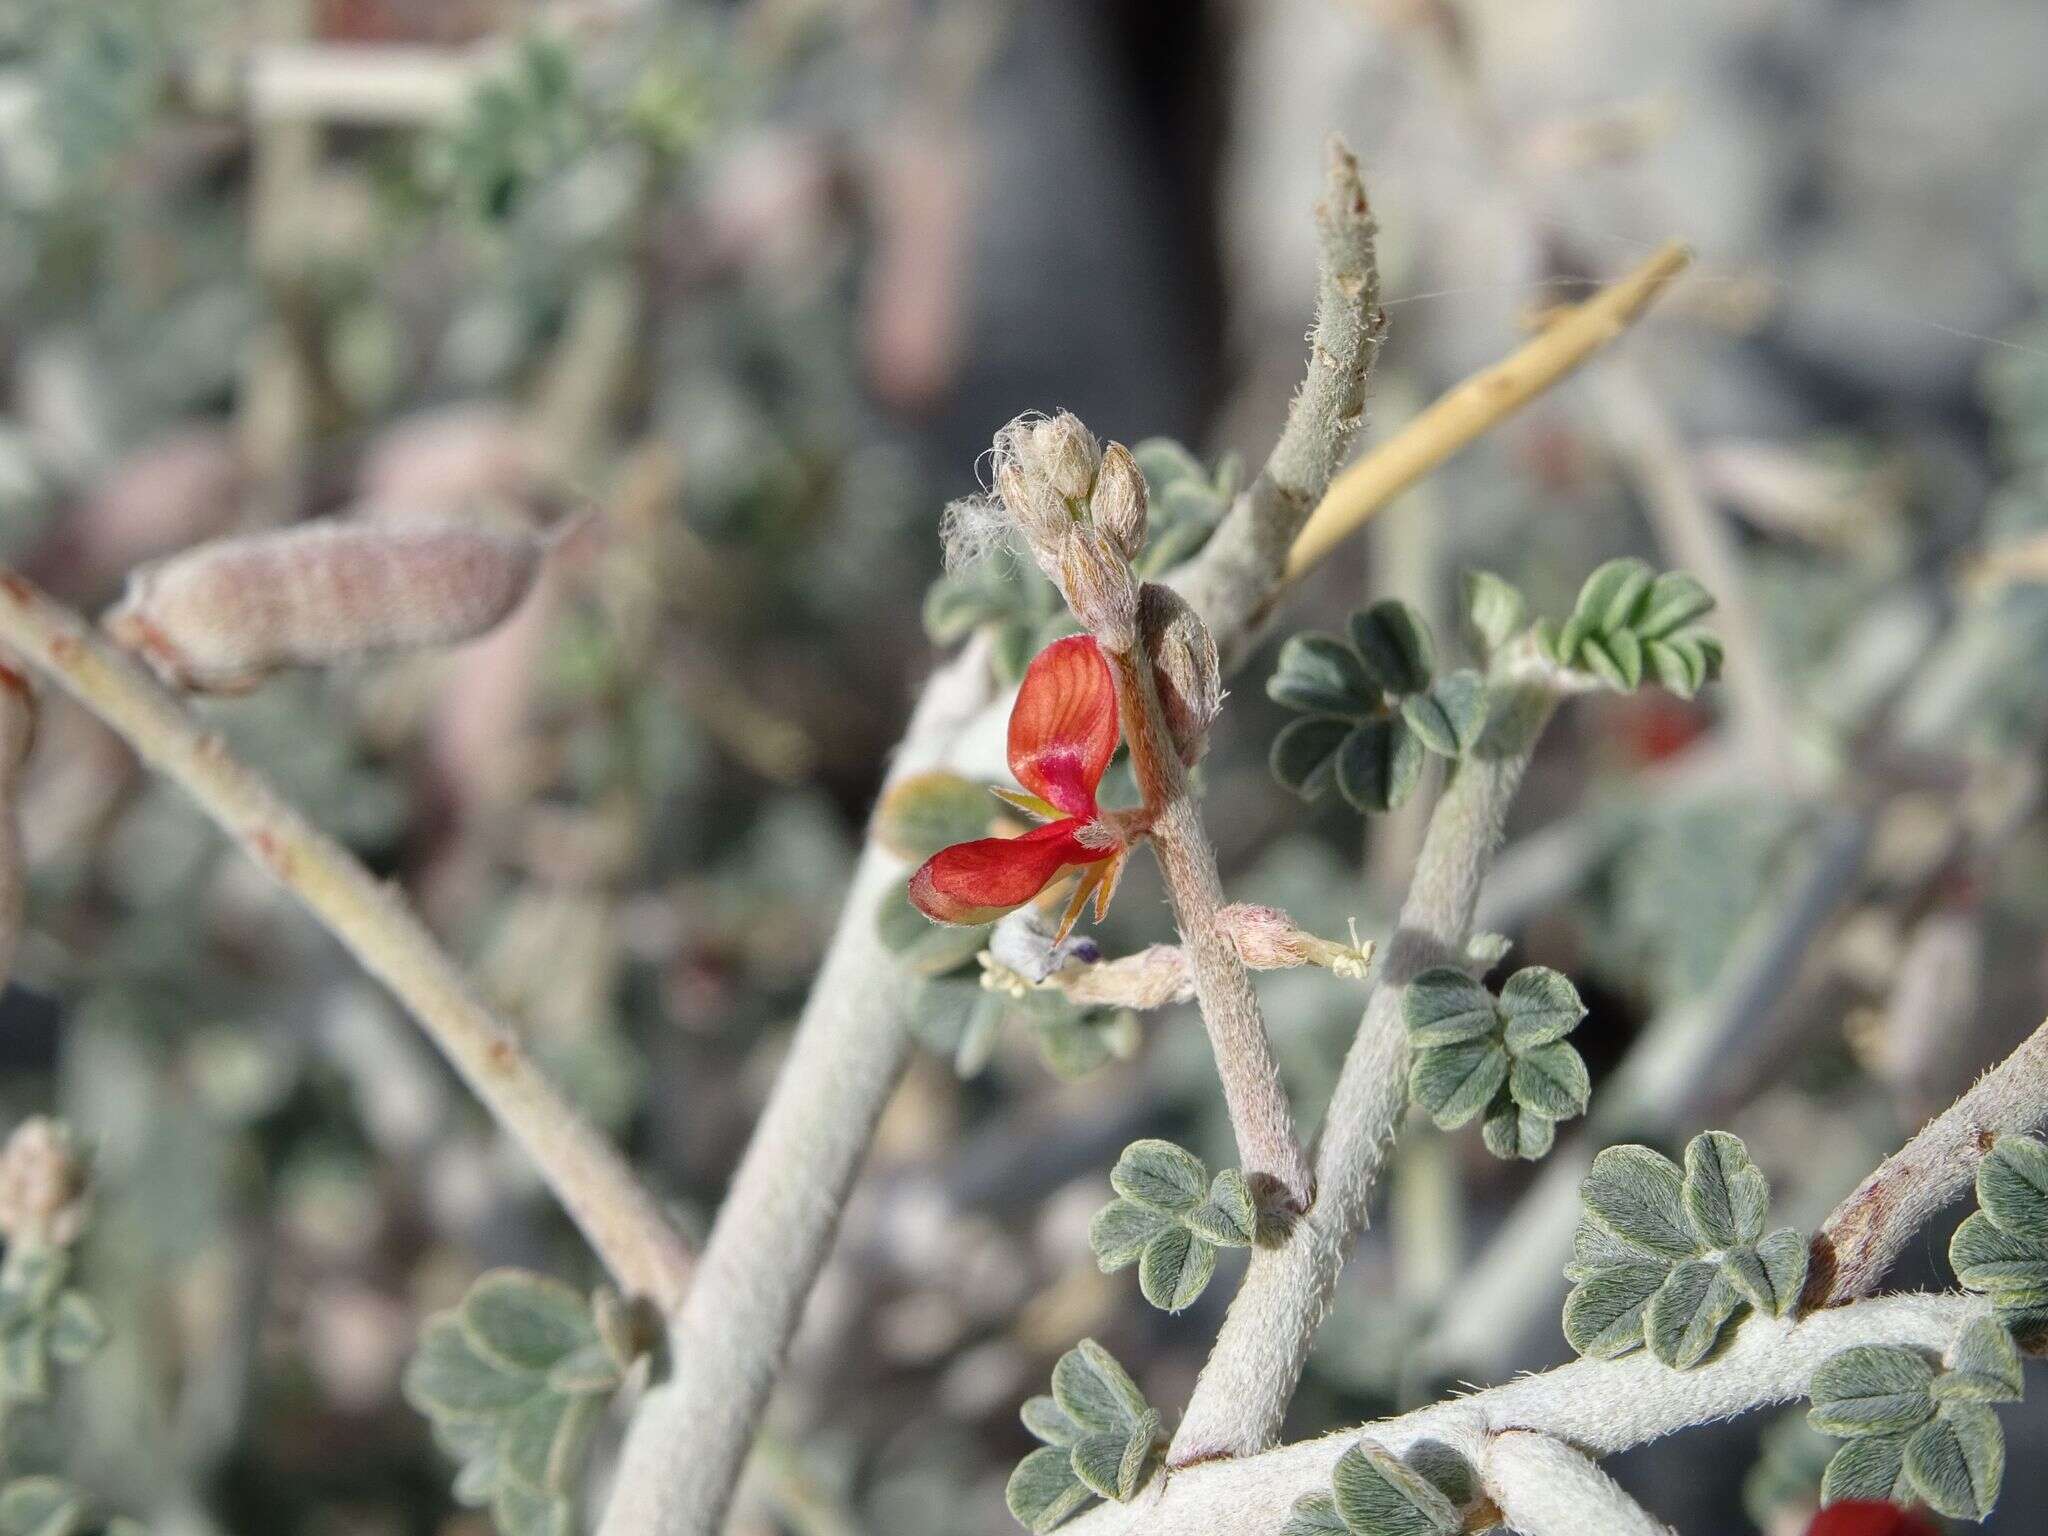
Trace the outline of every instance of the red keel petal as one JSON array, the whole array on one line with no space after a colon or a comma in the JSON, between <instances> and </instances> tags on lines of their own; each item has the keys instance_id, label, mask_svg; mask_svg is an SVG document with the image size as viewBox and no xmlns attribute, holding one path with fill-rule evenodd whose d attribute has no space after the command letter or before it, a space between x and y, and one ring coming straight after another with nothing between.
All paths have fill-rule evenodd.
<instances>
[{"instance_id":1,"label":"red keel petal","mask_svg":"<svg viewBox=\"0 0 2048 1536\"><path fill-rule=\"evenodd\" d=\"M1070 816L1088 820L1096 815L1095 793L1119 740L1117 698L1110 666L1092 636L1078 635L1058 640L1041 651L1029 666L1009 721L1008 752L1011 769L1020 783Z\"/></svg>"},{"instance_id":2,"label":"red keel petal","mask_svg":"<svg viewBox=\"0 0 2048 1536\"><path fill-rule=\"evenodd\" d=\"M1848 1501L1831 1505L1818 1513L1808 1528L1807 1536L1940 1536L1938 1527L1924 1516L1885 1502L1869 1501Z\"/></svg>"},{"instance_id":3,"label":"red keel petal","mask_svg":"<svg viewBox=\"0 0 2048 1536\"><path fill-rule=\"evenodd\" d=\"M1094 862L1113 850L1087 848L1076 839L1081 824L1069 818L1043 826L1015 838L987 838L949 846L931 857L913 876L908 888L911 903L932 920L957 926L985 923L1032 899L1067 866Z\"/></svg>"}]
</instances>

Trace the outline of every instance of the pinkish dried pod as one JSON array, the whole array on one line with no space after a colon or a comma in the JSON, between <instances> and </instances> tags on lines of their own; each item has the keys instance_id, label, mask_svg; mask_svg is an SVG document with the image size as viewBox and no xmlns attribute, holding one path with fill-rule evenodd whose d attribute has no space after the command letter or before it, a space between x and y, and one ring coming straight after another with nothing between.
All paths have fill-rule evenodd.
<instances>
[{"instance_id":1,"label":"pinkish dried pod","mask_svg":"<svg viewBox=\"0 0 2048 1536\"><path fill-rule=\"evenodd\" d=\"M34 1116L19 1124L0 1153L0 1232L10 1243L28 1246L67 1246L81 1235L87 1218L89 1197L88 1166L68 1126L47 1116Z\"/></svg>"},{"instance_id":2,"label":"pinkish dried pod","mask_svg":"<svg viewBox=\"0 0 2048 1536\"><path fill-rule=\"evenodd\" d=\"M103 621L114 641L143 657L169 686L200 692L246 692L278 667L327 664L370 653L464 642L493 628L523 601L534 581L548 543L537 535L449 523L379 524L323 522L206 545L133 573L124 598Z\"/></svg>"},{"instance_id":3,"label":"pinkish dried pod","mask_svg":"<svg viewBox=\"0 0 2048 1536\"><path fill-rule=\"evenodd\" d=\"M1174 590L1156 583L1145 583L1139 593L1139 627L1153 671L1153 679L1168 728L1183 764L1193 766L1206 750L1208 732L1221 709L1220 665L1214 639L1199 616Z\"/></svg>"},{"instance_id":4,"label":"pinkish dried pod","mask_svg":"<svg viewBox=\"0 0 2048 1536\"><path fill-rule=\"evenodd\" d=\"M1090 501L1090 517L1107 534L1128 560L1135 560L1145 544L1148 519L1148 488L1143 475L1128 447L1114 441L1105 447Z\"/></svg>"},{"instance_id":5,"label":"pinkish dried pod","mask_svg":"<svg viewBox=\"0 0 2048 1536\"><path fill-rule=\"evenodd\" d=\"M1277 908L1250 904L1231 904L1218 909L1217 920L1244 963L1253 970L1273 970L1312 965L1351 979L1365 978L1375 946L1368 941L1346 945L1320 938L1299 928L1289 915Z\"/></svg>"}]
</instances>

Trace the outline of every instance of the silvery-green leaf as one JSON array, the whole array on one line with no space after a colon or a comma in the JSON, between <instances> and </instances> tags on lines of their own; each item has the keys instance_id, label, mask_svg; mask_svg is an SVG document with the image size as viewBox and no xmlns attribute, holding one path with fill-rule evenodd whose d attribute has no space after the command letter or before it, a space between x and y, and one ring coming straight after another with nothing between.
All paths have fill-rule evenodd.
<instances>
[{"instance_id":1,"label":"silvery-green leaf","mask_svg":"<svg viewBox=\"0 0 2048 1536\"><path fill-rule=\"evenodd\" d=\"M1524 1050L1513 1057L1509 1080L1510 1093L1519 1106L1553 1121L1570 1118L1583 1113L1589 1103L1591 1088L1589 1072L1575 1048L1562 1040Z\"/></svg>"},{"instance_id":2,"label":"silvery-green leaf","mask_svg":"<svg viewBox=\"0 0 2048 1536\"><path fill-rule=\"evenodd\" d=\"M1921 1425L1933 1415L1935 1406L1931 1393L1935 1372L1927 1360L1916 1351L1896 1345L1858 1345L1832 1355L1817 1368L1811 1381L1809 1421L1816 1430L1840 1437L1899 1433Z\"/></svg>"},{"instance_id":3,"label":"silvery-green leaf","mask_svg":"<svg viewBox=\"0 0 2048 1536\"><path fill-rule=\"evenodd\" d=\"M909 903L906 885L895 884L885 891L877 910L877 931L885 948L904 966L918 976L939 976L968 963L989 941L990 925L959 926L935 922Z\"/></svg>"},{"instance_id":4,"label":"silvery-green leaf","mask_svg":"<svg viewBox=\"0 0 2048 1536\"><path fill-rule=\"evenodd\" d=\"M1127 1432L1088 1435L1074 1445L1070 1453L1074 1472L1090 1490L1102 1497L1127 1502L1139 1487L1159 1426L1157 1414L1149 1411Z\"/></svg>"},{"instance_id":5,"label":"silvery-green leaf","mask_svg":"<svg viewBox=\"0 0 2048 1536\"><path fill-rule=\"evenodd\" d=\"M0 1532L7 1536L73 1536L85 1527L88 1506L84 1495L71 1484L52 1476L34 1475L13 1479L0 1490Z\"/></svg>"},{"instance_id":6,"label":"silvery-green leaf","mask_svg":"<svg viewBox=\"0 0 2048 1536\"><path fill-rule=\"evenodd\" d=\"M1674 571L1660 576L1652 584L1640 614L1631 626L1643 640L1661 640L1714 608L1714 599L1698 581L1684 572Z\"/></svg>"},{"instance_id":7,"label":"silvery-green leaf","mask_svg":"<svg viewBox=\"0 0 2048 1536\"><path fill-rule=\"evenodd\" d=\"M1586 578L1574 606L1574 618L1583 617L1595 632L1608 633L1628 626L1636 617L1652 586L1654 574L1646 563L1634 557L1622 557L1603 563Z\"/></svg>"},{"instance_id":8,"label":"silvery-green leaf","mask_svg":"<svg viewBox=\"0 0 2048 1536\"><path fill-rule=\"evenodd\" d=\"M1433 1440L1422 1440L1413 1444L1402 1458L1403 1462L1431 1482L1452 1505L1461 1507L1473 1501L1479 1494L1479 1481L1476 1471L1465 1457L1449 1445Z\"/></svg>"},{"instance_id":9,"label":"silvery-green leaf","mask_svg":"<svg viewBox=\"0 0 2048 1536\"><path fill-rule=\"evenodd\" d=\"M1425 691L1404 698L1400 713L1427 749L1449 759L1463 757L1477 742L1487 720L1486 686L1477 671L1462 668L1438 680Z\"/></svg>"},{"instance_id":10,"label":"silvery-green leaf","mask_svg":"<svg viewBox=\"0 0 2048 1536\"><path fill-rule=\"evenodd\" d=\"M615 1390L622 1380L620 1369L611 1352L601 1341L583 1347L565 1356L552 1367L546 1379L550 1390L567 1396L603 1395Z\"/></svg>"},{"instance_id":11,"label":"silvery-green leaf","mask_svg":"<svg viewBox=\"0 0 2048 1536\"><path fill-rule=\"evenodd\" d=\"M2017 1401L2022 1397L2024 1384L2021 1358L2009 1330L1994 1318L1982 1317L1964 1326L1950 1352L1947 1370L1935 1379L1934 1390L1937 1399L1989 1402Z\"/></svg>"},{"instance_id":12,"label":"silvery-green leaf","mask_svg":"<svg viewBox=\"0 0 2048 1536\"><path fill-rule=\"evenodd\" d=\"M1316 800L1335 783L1337 754L1353 730L1351 721L1324 717L1310 717L1291 722L1274 737L1269 759L1270 770L1279 783L1306 800Z\"/></svg>"},{"instance_id":13,"label":"silvery-green leaf","mask_svg":"<svg viewBox=\"0 0 2048 1536\"><path fill-rule=\"evenodd\" d=\"M1047 1395L1038 1395L1027 1399L1020 1409L1020 1416L1027 1430L1037 1438L1051 1446L1072 1447L1086 1434L1083 1428L1064 1412L1053 1398Z\"/></svg>"},{"instance_id":14,"label":"silvery-green leaf","mask_svg":"<svg viewBox=\"0 0 2048 1536\"><path fill-rule=\"evenodd\" d=\"M1434 646L1428 625L1412 607L1396 599L1386 599L1349 618L1349 637L1370 678L1387 693L1398 697L1426 690L1435 667Z\"/></svg>"},{"instance_id":15,"label":"silvery-green leaf","mask_svg":"<svg viewBox=\"0 0 2048 1536\"><path fill-rule=\"evenodd\" d=\"M907 776L890 787L881 798L873 822L874 837L890 851L907 862L920 863L944 847L988 836L997 805L985 786L948 770L933 770Z\"/></svg>"},{"instance_id":16,"label":"silvery-green leaf","mask_svg":"<svg viewBox=\"0 0 2048 1536\"><path fill-rule=\"evenodd\" d=\"M1683 1197L1683 1177L1676 1165L1649 1147L1630 1144L1603 1149L1581 1186L1581 1198L1592 1217L1614 1234L1647 1251L1671 1259L1691 1258L1701 1247L1686 1213Z\"/></svg>"},{"instance_id":17,"label":"silvery-green leaf","mask_svg":"<svg viewBox=\"0 0 2048 1536\"><path fill-rule=\"evenodd\" d=\"M1526 603L1520 590L1490 570L1467 571L1463 577L1463 607L1466 620L1482 654L1488 656L1521 630L1526 621Z\"/></svg>"},{"instance_id":18,"label":"silvery-green leaf","mask_svg":"<svg viewBox=\"0 0 2048 1536\"><path fill-rule=\"evenodd\" d=\"M1518 1105L1511 1093L1501 1093L1490 1105L1482 1129L1483 1141L1491 1155L1504 1159L1537 1160L1547 1155L1554 1144L1556 1133L1554 1121Z\"/></svg>"},{"instance_id":19,"label":"silvery-green leaf","mask_svg":"<svg viewBox=\"0 0 2048 1536\"><path fill-rule=\"evenodd\" d=\"M1149 1410L1141 1392L1116 1360L1093 1339L1085 1339L1058 1360L1052 1374L1052 1393L1061 1410L1088 1431L1127 1430Z\"/></svg>"},{"instance_id":20,"label":"silvery-green leaf","mask_svg":"<svg viewBox=\"0 0 2048 1536\"><path fill-rule=\"evenodd\" d=\"M1660 686L1682 699L1691 699L1706 680L1704 658L1696 647L1659 640L1647 640L1642 643L1646 674Z\"/></svg>"},{"instance_id":21,"label":"silvery-green leaf","mask_svg":"<svg viewBox=\"0 0 2048 1536\"><path fill-rule=\"evenodd\" d=\"M434 1418L430 1420L431 1436L438 1447L452 1459L464 1462L484 1460L495 1462L500 1423L497 1416L487 1418L469 1419Z\"/></svg>"},{"instance_id":22,"label":"silvery-green leaf","mask_svg":"<svg viewBox=\"0 0 2048 1536\"><path fill-rule=\"evenodd\" d=\"M922 617L927 633L936 645L947 646L959 641L981 624L1001 615L1012 600L1001 589L982 582L949 576L939 578L928 590L923 604Z\"/></svg>"},{"instance_id":23,"label":"silvery-green leaf","mask_svg":"<svg viewBox=\"0 0 2048 1536\"><path fill-rule=\"evenodd\" d=\"M1337 1510L1333 1496L1324 1492L1301 1495L1294 1503L1287 1519L1280 1529L1279 1536L1350 1536L1350 1530Z\"/></svg>"},{"instance_id":24,"label":"silvery-green leaf","mask_svg":"<svg viewBox=\"0 0 2048 1536\"><path fill-rule=\"evenodd\" d=\"M1469 1041L1493 1034L1500 1022L1493 996L1461 968L1445 966L1426 969L1411 981L1402 996L1402 1012L1412 1045L1419 1049Z\"/></svg>"},{"instance_id":25,"label":"silvery-green leaf","mask_svg":"<svg viewBox=\"0 0 2048 1536\"><path fill-rule=\"evenodd\" d=\"M47 1339L49 1352L56 1361L68 1365L77 1365L88 1359L102 1347L107 1337L107 1329L93 1303L80 1291L66 1291L59 1295L53 1308Z\"/></svg>"},{"instance_id":26,"label":"silvery-green leaf","mask_svg":"<svg viewBox=\"0 0 2048 1536\"><path fill-rule=\"evenodd\" d=\"M597 1339L585 1299L570 1287L546 1277L522 1271L506 1269L489 1272L474 1282L457 1312L473 1346L481 1357L512 1371L546 1372L561 1357Z\"/></svg>"},{"instance_id":27,"label":"silvery-green leaf","mask_svg":"<svg viewBox=\"0 0 2048 1536\"><path fill-rule=\"evenodd\" d=\"M1090 1226L1090 1243L1103 1273L1114 1273L1136 1262L1147 1244L1162 1233L1176 1226L1176 1219L1172 1214L1120 1197L1098 1211Z\"/></svg>"},{"instance_id":28,"label":"silvery-green leaf","mask_svg":"<svg viewBox=\"0 0 2048 1536\"><path fill-rule=\"evenodd\" d=\"M2000 1138L1978 1166L1976 1183L1980 1208L2003 1232L2033 1242L2048 1242L2048 1145L2029 1137L2008 1135Z\"/></svg>"},{"instance_id":29,"label":"silvery-green leaf","mask_svg":"<svg viewBox=\"0 0 2048 1536\"><path fill-rule=\"evenodd\" d=\"M1499 1006L1506 1021L1505 1038L1510 1051L1521 1051L1564 1039L1586 1015L1586 1010L1573 984L1559 972L1546 967L1534 966L1520 969L1509 978L1500 991Z\"/></svg>"},{"instance_id":30,"label":"silvery-green leaf","mask_svg":"<svg viewBox=\"0 0 2048 1536\"><path fill-rule=\"evenodd\" d=\"M1618 1236L1588 1215L1582 1215L1575 1231L1572 1259L1565 1268L1566 1277L1576 1282L1595 1270L1620 1265L1653 1262L1668 1270L1670 1259Z\"/></svg>"},{"instance_id":31,"label":"silvery-green leaf","mask_svg":"<svg viewBox=\"0 0 2048 1536\"><path fill-rule=\"evenodd\" d=\"M1598 1359L1612 1358L1635 1348L1643 1341L1644 1312L1671 1272L1668 1262L1619 1264L1587 1272L1567 1298L1562 1322L1567 1343L1580 1355Z\"/></svg>"},{"instance_id":32,"label":"silvery-green leaf","mask_svg":"<svg viewBox=\"0 0 2048 1536\"><path fill-rule=\"evenodd\" d=\"M557 1475L556 1444L574 1399L544 1389L502 1417L497 1453L502 1476L514 1478L533 1490L554 1493L565 1491Z\"/></svg>"},{"instance_id":33,"label":"silvery-green leaf","mask_svg":"<svg viewBox=\"0 0 2048 1536\"><path fill-rule=\"evenodd\" d=\"M1944 1404L1936 1417L1913 1432L1905 1444L1904 1468L1920 1498L1939 1513L1955 1519L1982 1520L1996 1503L2004 1466L2004 1436L1994 1412L1981 1404L1957 1401Z\"/></svg>"},{"instance_id":34,"label":"silvery-green leaf","mask_svg":"<svg viewBox=\"0 0 2048 1536\"><path fill-rule=\"evenodd\" d=\"M1206 1287L1215 1269L1215 1248L1185 1227L1176 1225L1160 1233L1145 1246L1139 1261L1140 1291L1152 1305L1170 1313L1178 1313L1194 1302Z\"/></svg>"},{"instance_id":35,"label":"silvery-green leaf","mask_svg":"<svg viewBox=\"0 0 2048 1536\"><path fill-rule=\"evenodd\" d=\"M1463 1528L1462 1516L1440 1490L1424 1476L1378 1445L1363 1441L1341 1455L1332 1473L1335 1505L1343 1521L1356 1536L1454 1536Z\"/></svg>"},{"instance_id":36,"label":"silvery-green leaf","mask_svg":"<svg viewBox=\"0 0 2048 1536\"><path fill-rule=\"evenodd\" d=\"M0 1343L0 1401L7 1399L35 1403L47 1400L53 1388L51 1364L47 1345L48 1325L38 1319L15 1326Z\"/></svg>"},{"instance_id":37,"label":"silvery-green leaf","mask_svg":"<svg viewBox=\"0 0 2048 1536\"><path fill-rule=\"evenodd\" d=\"M1753 1166L1742 1140L1726 1132L1712 1131L1696 1136L1686 1149L1683 1194L1685 1209L1699 1238L1709 1247L1726 1247L1757 1242L1763 1234L1768 1213L1768 1185L1760 1171Z\"/></svg>"},{"instance_id":38,"label":"silvery-green leaf","mask_svg":"<svg viewBox=\"0 0 2048 1536\"><path fill-rule=\"evenodd\" d=\"M1169 488L1183 480L1206 481L1206 473L1199 459L1177 440L1166 436L1157 436L1142 440L1131 448L1131 452L1154 497L1163 497Z\"/></svg>"},{"instance_id":39,"label":"silvery-green leaf","mask_svg":"<svg viewBox=\"0 0 2048 1536\"><path fill-rule=\"evenodd\" d=\"M1754 1254L1757 1269L1745 1266L1741 1275L1731 1274L1752 1304L1772 1316L1784 1317L1796 1306L1806 1282L1811 1246L1804 1235L1792 1228L1782 1228L1769 1233L1753 1247L1729 1251Z\"/></svg>"},{"instance_id":40,"label":"silvery-green leaf","mask_svg":"<svg viewBox=\"0 0 2048 1536\"><path fill-rule=\"evenodd\" d=\"M499 1536L573 1536L575 1525L574 1507L566 1497L536 1491L510 1480L500 1480L492 1507L492 1516Z\"/></svg>"},{"instance_id":41,"label":"silvery-green leaf","mask_svg":"<svg viewBox=\"0 0 2048 1536\"><path fill-rule=\"evenodd\" d=\"M1361 812L1381 813L1397 809L1411 796L1419 781L1425 755L1421 741L1400 717L1388 717L1359 724L1346 736L1337 751L1335 762L1335 784L1348 803Z\"/></svg>"},{"instance_id":42,"label":"silvery-green leaf","mask_svg":"<svg viewBox=\"0 0 2048 1536\"><path fill-rule=\"evenodd\" d=\"M54 1247L23 1247L8 1255L5 1272L7 1292L23 1299L30 1310L42 1310L54 1300L68 1275L70 1260L65 1250Z\"/></svg>"},{"instance_id":43,"label":"silvery-green leaf","mask_svg":"<svg viewBox=\"0 0 2048 1536\"><path fill-rule=\"evenodd\" d=\"M1873 1435L1849 1441L1831 1458L1823 1477L1820 1496L1824 1505L1850 1501L1870 1501L1901 1504L1910 1502L1912 1484L1903 1468L1906 1434Z\"/></svg>"},{"instance_id":44,"label":"silvery-green leaf","mask_svg":"<svg viewBox=\"0 0 2048 1536\"><path fill-rule=\"evenodd\" d=\"M1212 1182L1207 1201L1184 1218L1189 1227L1210 1243L1220 1246L1249 1246L1257 1236L1257 1212L1244 1176L1239 1169L1221 1170Z\"/></svg>"},{"instance_id":45,"label":"silvery-green leaf","mask_svg":"<svg viewBox=\"0 0 2048 1536\"><path fill-rule=\"evenodd\" d=\"M998 994L984 992L968 1015L954 1052L954 1071L963 1082L978 1077L990 1060L1000 1036L1000 1028L1004 1013L1003 998Z\"/></svg>"},{"instance_id":46,"label":"silvery-green leaf","mask_svg":"<svg viewBox=\"0 0 2048 1536\"><path fill-rule=\"evenodd\" d=\"M1334 636L1315 632L1293 635L1281 648L1276 670L1267 682L1267 694L1276 702L1304 713L1362 719L1378 712L1382 706L1380 688L1348 644Z\"/></svg>"},{"instance_id":47,"label":"silvery-green leaf","mask_svg":"<svg viewBox=\"0 0 2048 1536\"><path fill-rule=\"evenodd\" d=\"M1695 1259L1678 1263L1644 1312L1644 1342L1658 1360L1678 1370L1690 1369L1706 1358L1718 1344L1724 1327L1746 1304L1715 1261Z\"/></svg>"},{"instance_id":48,"label":"silvery-green leaf","mask_svg":"<svg viewBox=\"0 0 2048 1536\"><path fill-rule=\"evenodd\" d=\"M419 1348L408 1363L402 1379L403 1394L412 1406L431 1417L478 1417L494 1415L525 1401L540 1383L534 1375L507 1371L480 1357L454 1312L431 1316L423 1326Z\"/></svg>"},{"instance_id":49,"label":"silvery-green leaf","mask_svg":"<svg viewBox=\"0 0 2048 1536\"><path fill-rule=\"evenodd\" d=\"M1410 1091L1413 1101L1425 1110L1440 1129L1454 1129L1482 1113L1509 1076L1509 1058L1497 1039L1487 1038L1417 1051L1410 1068Z\"/></svg>"},{"instance_id":50,"label":"silvery-green leaf","mask_svg":"<svg viewBox=\"0 0 2048 1536\"><path fill-rule=\"evenodd\" d=\"M1203 1201L1208 1181L1207 1170L1198 1158L1173 1143L1158 1139L1144 1139L1126 1146L1110 1176L1112 1187L1124 1198L1181 1215L1193 1209Z\"/></svg>"},{"instance_id":51,"label":"silvery-green leaf","mask_svg":"<svg viewBox=\"0 0 2048 1536\"><path fill-rule=\"evenodd\" d=\"M1045 1447L1027 1454L1014 1470L1006 1485L1006 1504L1013 1517L1036 1536L1050 1531L1088 1502L1093 1495L1076 1473L1070 1452L1063 1448Z\"/></svg>"},{"instance_id":52,"label":"silvery-green leaf","mask_svg":"<svg viewBox=\"0 0 2048 1536\"><path fill-rule=\"evenodd\" d=\"M1950 1245L1950 1261L1960 1283L1973 1290L1991 1290L2048 1285L2048 1244L2019 1238L2003 1231L1981 1210L1966 1218L1956 1231Z\"/></svg>"},{"instance_id":53,"label":"silvery-green leaf","mask_svg":"<svg viewBox=\"0 0 2048 1536\"><path fill-rule=\"evenodd\" d=\"M1576 664L1597 676L1611 688L1621 692L1632 692L1640 684L1643 668L1642 645L1630 631L1621 630L1608 634L1589 634L1579 644Z\"/></svg>"}]
</instances>

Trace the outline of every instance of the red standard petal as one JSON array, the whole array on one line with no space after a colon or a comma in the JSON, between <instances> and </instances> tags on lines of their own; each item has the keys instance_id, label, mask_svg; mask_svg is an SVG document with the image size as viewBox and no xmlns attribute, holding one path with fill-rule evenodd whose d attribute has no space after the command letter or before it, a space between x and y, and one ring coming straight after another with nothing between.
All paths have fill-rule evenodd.
<instances>
[{"instance_id":1,"label":"red standard petal","mask_svg":"<svg viewBox=\"0 0 2048 1536\"><path fill-rule=\"evenodd\" d=\"M1109 665L1092 636L1078 635L1058 640L1041 651L1028 668L1009 721L1008 748L1010 767L1020 783L1068 815L1088 820L1096 814L1095 793L1119 739L1116 691Z\"/></svg>"},{"instance_id":2,"label":"red standard petal","mask_svg":"<svg viewBox=\"0 0 2048 1536\"><path fill-rule=\"evenodd\" d=\"M1807 1536L1940 1536L1939 1528L1928 1518L1889 1503L1872 1501L1848 1501L1831 1505L1817 1514L1808 1529Z\"/></svg>"},{"instance_id":3,"label":"red standard petal","mask_svg":"<svg viewBox=\"0 0 2048 1536\"><path fill-rule=\"evenodd\" d=\"M1067 866L1094 862L1112 850L1086 848L1075 837L1081 824L1070 818L1043 826L1015 838L989 838L948 846L931 857L909 881L910 902L933 921L967 926L987 922L1037 896Z\"/></svg>"}]
</instances>

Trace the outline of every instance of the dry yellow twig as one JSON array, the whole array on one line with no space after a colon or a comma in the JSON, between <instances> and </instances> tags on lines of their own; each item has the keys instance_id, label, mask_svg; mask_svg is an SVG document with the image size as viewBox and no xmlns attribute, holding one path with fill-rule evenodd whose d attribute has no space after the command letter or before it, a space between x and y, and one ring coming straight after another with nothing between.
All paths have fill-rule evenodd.
<instances>
[{"instance_id":1,"label":"dry yellow twig","mask_svg":"<svg viewBox=\"0 0 2048 1536\"><path fill-rule=\"evenodd\" d=\"M403 1002L504 1128L521 1144L622 1288L672 1311L686 1292L691 1252L665 1211L609 1142L542 1075L511 1028L496 1016L399 895L370 874L346 849L312 825L130 661L72 613L11 571L0 569L0 642L44 672L129 743L141 759L179 785L254 859L295 896Z\"/></svg>"},{"instance_id":2,"label":"dry yellow twig","mask_svg":"<svg viewBox=\"0 0 2048 1536\"><path fill-rule=\"evenodd\" d=\"M1682 244L1666 244L1621 280L1567 311L1511 356L1462 382L1334 481L1292 544L1284 575L1291 582L1312 568L1376 512L1434 468L1619 338L1690 262L1692 254Z\"/></svg>"}]
</instances>

